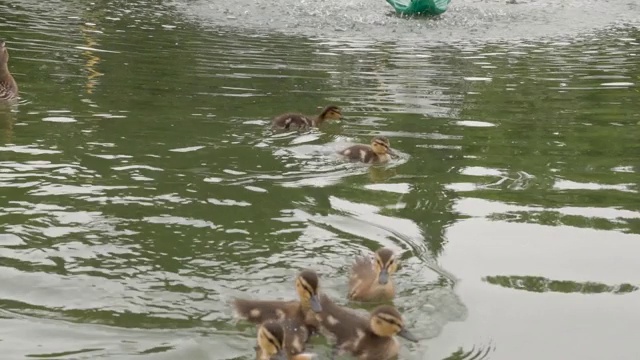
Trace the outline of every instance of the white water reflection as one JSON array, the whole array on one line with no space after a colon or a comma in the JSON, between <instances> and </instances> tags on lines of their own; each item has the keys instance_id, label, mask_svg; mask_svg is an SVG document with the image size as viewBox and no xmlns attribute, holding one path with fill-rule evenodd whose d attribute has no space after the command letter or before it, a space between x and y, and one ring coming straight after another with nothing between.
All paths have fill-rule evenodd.
<instances>
[{"instance_id":1,"label":"white water reflection","mask_svg":"<svg viewBox=\"0 0 640 360\"><path fill-rule=\"evenodd\" d=\"M440 263L461 278L458 292L463 302L470 305L469 316L464 325L452 323L431 347L431 354L438 359L445 356L458 346L468 347L489 341L496 344L494 356L499 359L519 352L525 360L529 358L522 350L530 345L532 340L545 345L536 350L535 357L597 359L610 357L611 347L624 348L633 341L634 330L640 320L635 309L640 297L640 292L619 295L605 293L594 297L576 293L557 293L545 295L488 285L481 280L486 276L505 275L531 275L566 281L587 282L600 282L611 285L625 283L638 284L638 278L630 275L640 273L640 265L635 256L640 250L639 236L623 234L615 231L599 231L591 229L578 229L568 226L545 226L534 224L515 224L476 217L458 222L447 231L448 245ZM616 352L616 359L634 360L633 352ZM486 212L502 211L499 203L485 203ZM585 341L593 343L606 343L607 347L584 347ZM541 297L545 298L544 311L531 311L539 306ZM479 216L476 210L468 215ZM475 205L463 209L478 209ZM558 337L560 333L573 335ZM489 328L491 339L486 337ZM513 335L516 328L518 335Z\"/></svg>"}]
</instances>

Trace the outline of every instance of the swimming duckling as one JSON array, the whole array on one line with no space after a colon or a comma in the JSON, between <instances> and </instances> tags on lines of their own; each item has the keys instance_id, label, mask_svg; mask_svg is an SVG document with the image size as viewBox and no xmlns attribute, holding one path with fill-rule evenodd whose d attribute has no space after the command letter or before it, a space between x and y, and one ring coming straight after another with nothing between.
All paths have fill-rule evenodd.
<instances>
[{"instance_id":1,"label":"swimming duckling","mask_svg":"<svg viewBox=\"0 0 640 360\"><path fill-rule=\"evenodd\" d=\"M286 360L286 354L284 350L284 338L285 338L283 326L279 322L273 321L267 321L259 326L257 336L257 344L255 348L256 352L256 360Z\"/></svg>"},{"instance_id":2,"label":"swimming duckling","mask_svg":"<svg viewBox=\"0 0 640 360\"><path fill-rule=\"evenodd\" d=\"M4 40L0 40L0 100L4 100L7 101L12 100L18 97L18 86L15 80L9 71L8 67L9 53Z\"/></svg>"},{"instance_id":3,"label":"swimming duckling","mask_svg":"<svg viewBox=\"0 0 640 360\"><path fill-rule=\"evenodd\" d=\"M290 327L291 323L287 321L278 321L270 320L263 323L259 326L257 337L256 356L256 360L310 360L316 358L314 354L308 353L288 354L285 347L285 339L290 336L292 336Z\"/></svg>"},{"instance_id":4,"label":"swimming duckling","mask_svg":"<svg viewBox=\"0 0 640 360\"><path fill-rule=\"evenodd\" d=\"M287 130L291 128L305 129L311 127L318 127L319 125L327 120L337 120L342 119L342 113L340 108L334 105L330 105L325 107L321 114L315 117L311 117L297 113L286 113L275 117L272 121L272 128L283 128Z\"/></svg>"},{"instance_id":5,"label":"swimming duckling","mask_svg":"<svg viewBox=\"0 0 640 360\"><path fill-rule=\"evenodd\" d=\"M391 300L395 295L394 285L390 276L397 271L398 263L396 256L390 248L380 248L375 253L375 263L368 257L357 257L351 269L348 298L351 300L361 301L384 300Z\"/></svg>"},{"instance_id":6,"label":"swimming duckling","mask_svg":"<svg viewBox=\"0 0 640 360\"><path fill-rule=\"evenodd\" d=\"M402 316L393 306L385 305L380 306L371 311L369 320L363 317L351 309L338 306L325 295L321 295L321 302L324 311L317 315L322 327L322 331L331 337L335 338L334 357L349 353L359 360L385 360L394 358L399 352L399 341L393 336L397 335L416 343L418 339L408 330L404 326L404 322Z\"/></svg>"},{"instance_id":7,"label":"swimming duckling","mask_svg":"<svg viewBox=\"0 0 640 360\"><path fill-rule=\"evenodd\" d=\"M304 345L312 334L318 331L319 323L314 314L322 311L318 296L319 279L316 272L312 270L303 270L297 275L295 283L297 292L299 297L299 301L294 300L292 301L234 299L233 305L238 315L254 323L259 324L269 320L290 321L291 329L296 330L291 332L294 335L285 338L285 348L290 355L301 353L304 349Z\"/></svg>"},{"instance_id":8,"label":"swimming duckling","mask_svg":"<svg viewBox=\"0 0 640 360\"><path fill-rule=\"evenodd\" d=\"M344 156L353 161L359 161L365 163L375 164L388 162L391 158L391 155L396 156L394 152L390 148L390 143L387 137L381 136L376 136L371 141L371 145L357 144L349 147L339 152L339 154Z\"/></svg>"}]
</instances>

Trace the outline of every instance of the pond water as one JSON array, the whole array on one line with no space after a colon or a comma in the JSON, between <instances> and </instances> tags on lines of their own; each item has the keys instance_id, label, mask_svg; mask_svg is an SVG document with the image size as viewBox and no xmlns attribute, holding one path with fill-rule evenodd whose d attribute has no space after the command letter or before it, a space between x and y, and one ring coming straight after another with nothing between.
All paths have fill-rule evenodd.
<instances>
[{"instance_id":1,"label":"pond water","mask_svg":"<svg viewBox=\"0 0 640 360\"><path fill-rule=\"evenodd\" d=\"M622 1L605 9L587 1L552 2L457 1L441 19L409 19L393 16L384 1L368 6L366 1L240 1L226 4L201 1L60 1L0 1L0 37L6 38L11 53L10 68L20 86L22 98L17 107L0 109L0 349L4 359L252 359L256 329L233 318L228 302L234 297L293 298L293 276L306 266L321 273L322 290L344 305L348 268L354 256L386 245L401 253L402 267L395 277L399 292L395 302L420 343L402 342L401 359L637 359L636 335L640 320L640 200L640 79L639 4ZM307 133L272 134L268 129L270 117L289 110L313 114L329 103L343 107L344 120ZM366 142L374 135L387 135L401 158L382 168L345 164L333 154L350 143ZM315 339L309 349L326 358L331 350L324 339Z\"/></svg>"}]
</instances>

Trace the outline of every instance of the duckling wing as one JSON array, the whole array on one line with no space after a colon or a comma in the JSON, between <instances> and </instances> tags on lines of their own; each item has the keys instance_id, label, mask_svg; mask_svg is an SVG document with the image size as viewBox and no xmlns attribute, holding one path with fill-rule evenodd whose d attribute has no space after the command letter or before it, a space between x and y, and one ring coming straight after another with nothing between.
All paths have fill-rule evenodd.
<instances>
[{"instance_id":1,"label":"duckling wing","mask_svg":"<svg viewBox=\"0 0 640 360\"><path fill-rule=\"evenodd\" d=\"M281 321L285 332L285 345L287 352L291 355L301 354L305 349L305 343L309 340L310 333L306 326L299 321L291 319L286 319L288 320Z\"/></svg>"},{"instance_id":2,"label":"duckling wing","mask_svg":"<svg viewBox=\"0 0 640 360\"><path fill-rule=\"evenodd\" d=\"M298 313L300 306L299 301L267 301L240 299L234 299L233 305L238 316L246 319L254 323L259 324L267 320L282 320L295 317Z\"/></svg>"},{"instance_id":3,"label":"duckling wing","mask_svg":"<svg viewBox=\"0 0 640 360\"><path fill-rule=\"evenodd\" d=\"M349 292L348 299L356 299L363 293L367 291L372 285L376 278L376 274L373 265L373 263L369 257L361 256L356 258L354 264L352 265L349 282Z\"/></svg>"},{"instance_id":4,"label":"duckling wing","mask_svg":"<svg viewBox=\"0 0 640 360\"><path fill-rule=\"evenodd\" d=\"M359 314L354 310L337 305L327 296L323 294L321 297L322 312L317 315L319 321L323 332L336 340L336 345L345 351L351 351L353 345L356 341L364 336L368 327L368 320Z\"/></svg>"},{"instance_id":5,"label":"duckling wing","mask_svg":"<svg viewBox=\"0 0 640 360\"><path fill-rule=\"evenodd\" d=\"M12 100L18 97L18 88L16 83L12 76L8 75L5 79L0 80L0 100Z\"/></svg>"}]
</instances>

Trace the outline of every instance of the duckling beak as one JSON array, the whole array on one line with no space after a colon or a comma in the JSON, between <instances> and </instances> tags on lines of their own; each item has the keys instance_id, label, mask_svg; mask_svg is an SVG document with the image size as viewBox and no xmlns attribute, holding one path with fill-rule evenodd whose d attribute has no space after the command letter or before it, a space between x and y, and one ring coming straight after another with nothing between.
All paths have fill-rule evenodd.
<instances>
[{"instance_id":1,"label":"duckling beak","mask_svg":"<svg viewBox=\"0 0 640 360\"><path fill-rule=\"evenodd\" d=\"M395 158L399 158L399 156L395 151L390 148L387 148L387 152L390 156Z\"/></svg>"},{"instance_id":2,"label":"duckling beak","mask_svg":"<svg viewBox=\"0 0 640 360\"><path fill-rule=\"evenodd\" d=\"M418 340L410 331L405 328L404 328L398 333L398 337L399 336L413 342L418 342Z\"/></svg>"},{"instance_id":3,"label":"duckling beak","mask_svg":"<svg viewBox=\"0 0 640 360\"><path fill-rule=\"evenodd\" d=\"M310 296L310 302L311 308L314 312L318 313L322 311L322 307L321 305L317 294Z\"/></svg>"},{"instance_id":4,"label":"duckling beak","mask_svg":"<svg viewBox=\"0 0 640 360\"><path fill-rule=\"evenodd\" d=\"M385 285L388 283L388 276L389 278L388 270L386 269L382 269L378 277L378 281L380 283L378 284Z\"/></svg>"}]
</instances>

